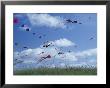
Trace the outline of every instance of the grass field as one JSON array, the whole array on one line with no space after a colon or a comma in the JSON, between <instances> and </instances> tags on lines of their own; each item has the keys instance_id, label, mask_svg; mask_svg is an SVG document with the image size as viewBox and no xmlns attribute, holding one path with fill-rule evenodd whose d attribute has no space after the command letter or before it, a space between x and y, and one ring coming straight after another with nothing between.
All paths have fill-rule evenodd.
<instances>
[{"instance_id":1,"label":"grass field","mask_svg":"<svg viewBox=\"0 0 110 88\"><path fill-rule=\"evenodd\" d=\"M70 68L42 68L30 69L18 70L14 71L14 75L97 75L97 69L95 68L85 68L79 67L75 68L77 67L73 68L72 67Z\"/></svg>"}]
</instances>

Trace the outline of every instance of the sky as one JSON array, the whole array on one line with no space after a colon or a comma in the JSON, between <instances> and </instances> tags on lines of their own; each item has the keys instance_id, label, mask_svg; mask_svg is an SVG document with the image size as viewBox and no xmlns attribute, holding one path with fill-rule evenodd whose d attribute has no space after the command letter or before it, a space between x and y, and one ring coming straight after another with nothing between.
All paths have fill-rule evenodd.
<instances>
[{"instance_id":1,"label":"sky","mask_svg":"<svg viewBox=\"0 0 110 88\"><path fill-rule=\"evenodd\" d=\"M56 67L75 66L97 66L97 14L95 13L14 13L13 16L14 21L13 24L13 33L14 35L13 42L14 51L13 49L14 55L14 67L15 69L24 68L35 68L43 66L46 67L51 67L49 68ZM49 55L52 57L50 58L46 58L46 59L39 62L39 60L43 59L48 56ZM47 45L49 44L51 45L47 47L43 47L43 45ZM57 53L61 52L64 54L59 54ZM71 22L68 22L68 20L71 20ZM74 21L77 21L77 23L74 23ZM28 32L27 30L28 28Z\"/></svg>"}]
</instances>

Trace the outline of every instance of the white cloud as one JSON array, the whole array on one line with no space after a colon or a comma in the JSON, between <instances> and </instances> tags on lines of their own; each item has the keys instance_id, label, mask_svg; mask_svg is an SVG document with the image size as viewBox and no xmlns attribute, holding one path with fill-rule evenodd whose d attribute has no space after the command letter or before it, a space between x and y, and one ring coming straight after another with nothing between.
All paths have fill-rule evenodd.
<instances>
[{"instance_id":1,"label":"white cloud","mask_svg":"<svg viewBox=\"0 0 110 88\"><path fill-rule=\"evenodd\" d=\"M37 26L35 25L40 26L44 26L54 28L63 28L67 27L65 26L62 18L58 16L52 16L48 14L27 14L28 17L32 25Z\"/></svg>"},{"instance_id":2,"label":"white cloud","mask_svg":"<svg viewBox=\"0 0 110 88\"><path fill-rule=\"evenodd\" d=\"M54 48L56 47L49 47L51 48L47 48L45 49L43 48L29 49L19 52L15 52L14 55L14 59L22 60L23 62L23 63L27 64L31 64L29 63L33 64L37 63L40 58L41 60L41 57L44 57L48 55L51 55L51 58L47 58L47 61L48 59L47 64L48 62L49 61L55 60L54 61L60 60L63 61L64 64L66 59L66 62L70 61L71 63L78 62L78 60L80 60L86 57L95 56L96 56L96 50L98 49L91 49L83 51L77 52L69 52L71 53L67 52L63 52L65 53L61 55L58 55L58 53L59 51ZM56 66L59 64L55 62L55 63L51 63L50 67L52 64L54 64ZM88 59L88 60L90 63L92 59ZM42 52L46 52L43 54L39 54ZM40 64L43 66L43 63ZM78 65L76 64L72 66ZM93 65L95 63L94 61ZM61 65L60 63L59 65Z\"/></svg>"},{"instance_id":3,"label":"white cloud","mask_svg":"<svg viewBox=\"0 0 110 88\"><path fill-rule=\"evenodd\" d=\"M49 46L48 48L42 47L41 46L37 48L33 49L30 49L24 50L20 52L14 52L14 62L15 60L15 63L17 58L18 62L20 61L24 61L21 63L27 64L31 64L29 63L33 64L37 63L35 64L37 65L39 59L42 59L40 58L45 57L49 55L51 56L51 58L47 58L46 61L47 64L48 62L54 60L53 62L55 61L55 63L50 63L52 64L50 66L53 64L56 66L58 66L58 63L56 63L58 59L59 60L63 62L61 63L65 63L66 62L64 61L73 63L75 62L79 62L77 61L82 60L86 58L87 58L88 62L89 63L93 63L93 65L96 61L95 59L93 62L92 58L93 58L94 60L94 56L96 60L97 50L97 48L93 49L84 50L84 51L75 52L71 51L73 52L67 52L63 51L60 49L59 48L59 47L63 47L74 46L75 44L71 41L65 38L57 40L48 42L50 43L51 42L55 45L53 46ZM64 54L59 54L57 53L61 52ZM43 63L40 64L43 65ZM88 57L93 57L91 58Z\"/></svg>"},{"instance_id":4,"label":"white cloud","mask_svg":"<svg viewBox=\"0 0 110 88\"><path fill-rule=\"evenodd\" d=\"M75 55L76 54L66 52L65 55L65 59L70 59L72 61L77 61L77 59Z\"/></svg>"},{"instance_id":5,"label":"white cloud","mask_svg":"<svg viewBox=\"0 0 110 88\"><path fill-rule=\"evenodd\" d=\"M76 44L71 41L65 38L61 38L61 39L53 41L49 41L54 45L60 47L65 47L72 46L76 46L74 45Z\"/></svg>"},{"instance_id":6,"label":"white cloud","mask_svg":"<svg viewBox=\"0 0 110 88\"><path fill-rule=\"evenodd\" d=\"M23 63L27 64L32 63L32 64L37 62L33 61L35 60L25 60Z\"/></svg>"},{"instance_id":7,"label":"white cloud","mask_svg":"<svg viewBox=\"0 0 110 88\"><path fill-rule=\"evenodd\" d=\"M93 56L97 54L97 49L95 48L96 49L91 49L80 52L78 52L74 55L76 55L76 57L81 58L87 58L85 57Z\"/></svg>"}]
</instances>

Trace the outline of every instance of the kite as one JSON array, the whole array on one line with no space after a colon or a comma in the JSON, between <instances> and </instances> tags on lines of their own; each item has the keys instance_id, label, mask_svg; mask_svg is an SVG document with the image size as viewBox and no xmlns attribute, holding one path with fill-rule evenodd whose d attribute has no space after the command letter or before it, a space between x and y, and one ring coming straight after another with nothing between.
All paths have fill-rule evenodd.
<instances>
[{"instance_id":1,"label":"kite","mask_svg":"<svg viewBox=\"0 0 110 88\"><path fill-rule=\"evenodd\" d=\"M30 31L31 30L28 25L23 24L22 23L21 28L26 31Z\"/></svg>"},{"instance_id":2,"label":"kite","mask_svg":"<svg viewBox=\"0 0 110 88\"><path fill-rule=\"evenodd\" d=\"M95 38L92 37L88 40L91 40Z\"/></svg>"},{"instance_id":3,"label":"kite","mask_svg":"<svg viewBox=\"0 0 110 88\"><path fill-rule=\"evenodd\" d=\"M73 21L72 23L77 23L77 21Z\"/></svg>"},{"instance_id":4,"label":"kite","mask_svg":"<svg viewBox=\"0 0 110 88\"><path fill-rule=\"evenodd\" d=\"M33 33L34 36L36 33Z\"/></svg>"},{"instance_id":5,"label":"kite","mask_svg":"<svg viewBox=\"0 0 110 88\"><path fill-rule=\"evenodd\" d=\"M27 49L29 48L25 46L25 47L22 48Z\"/></svg>"},{"instance_id":6,"label":"kite","mask_svg":"<svg viewBox=\"0 0 110 88\"><path fill-rule=\"evenodd\" d=\"M38 63L43 61L44 60L48 58L52 58L50 57L52 56L48 55L45 57L40 57L42 58L38 60Z\"/></svg>"},{"instance_id":7,"label":"kite","mask_svg":"<svg viewBox=\"0 0 110 88\"><path fill-rule=\"evenodd\" d=\"M19 43L15 43L15 46L19 45L17 44Z\"/></svg>"},{"instance_id":8,"label":"kite","mask_svg":"<svg viewBox=\"0 0 110 88\"><path fill-rule=\"evenodd\" d=\"M65 20L69 23L75 23L75 24L79 22L76 20L73 21L69 19ZM82 24L80 21L79 24Z\"/></svg>"},{"instance_id":9,"label":"kite","mask_svg":"<svg viewBox=\"0 0 110 88\"><path fill-rule=\"evenodd\" d=\"M42 37L43 36L39 36L40 40Z\"/></svg>"},{"instance_id":10,"label":"kite","mask_svg":"<svg viewBox=\"0 0 110 88\"><path fill-rule=\"evenodd\" d=\"M13 22L14 20L14 24L16 24L20 21L16 18L14 18Z\"/></svg>"},{"instance_id":11,"label":"kite","mask_svg":"<svg viewBox=\"0 0 110 88\"><path fill-rule=\"evenodd\" d=\"M69 19L65 20L69 23L72 23L73 21Z\"/></svg>"},{"instance_id":12,"label":"kite","mask_svg":"<svg viewBox=\"0 0 110 88\"><path fill-rule=\"evenodd\" d=\"M63 54L65 53L62 52L58 52L58 55Z\"/></svg>"}]
</instances>

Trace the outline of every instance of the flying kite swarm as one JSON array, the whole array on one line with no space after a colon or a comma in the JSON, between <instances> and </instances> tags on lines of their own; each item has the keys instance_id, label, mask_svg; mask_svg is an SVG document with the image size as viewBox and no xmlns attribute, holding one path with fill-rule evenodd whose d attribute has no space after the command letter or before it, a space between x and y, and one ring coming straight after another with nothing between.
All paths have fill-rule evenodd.
<instances>
[{"instance_id":1,"label":"flying kite swarm","mask_svg":"<svg viewBox=\"0 0 110 88\"><path fill-rule=\"evenodd\" d=\"M54 57L58 55L59 56L63 55L62 56L61 58L65 57L65 52L64 54L63 50L58 50L56 47L55 49L57 52L57 54L53 56L50 55L52 54L46 54L46 52L44 51L39 53L38 55L40 56L38 62L37 60L38 63L36 64L38 64L47 59L51 59L56 58ZM18 27L20 28L26 32L27 34L28 32L34 36L32 37L36 37L36 35L38 39L39 37L39 41L40 40L46 37L47 36L49 36L45 34L41 34L37 32L31 32L31 28L28 24L24 23L20 25L22 26ZM83 23L77 20L67 19L65 21L64 19L64 23L67 24L65 25L72 24L70 25L75 24L83 25ZM45 48L49 48L56 45L52 42L48 40L47 40L45 41L44 42L42 46L42 48L47 49ZM15 42L14 44L16 48L17 47L19 46L23 49L28 49L31 47L24 45L20 46L20 43L19 42ZM19 18L15 17L13 20L14 24L15 25L19 24L21 22ZM13 65L19 64L17 63L23 63L23 61L16 59L15 62L17 62ZM93 40L95 38L93 36L89 38L89 40ZM73 46L76 48L79 46L77 45ZM71 50L69 50L68 53L71 53ZM90 16L89 19L91 18ZM29 55L24 55L27 56Z\"/></svg>"}]
</instances>

